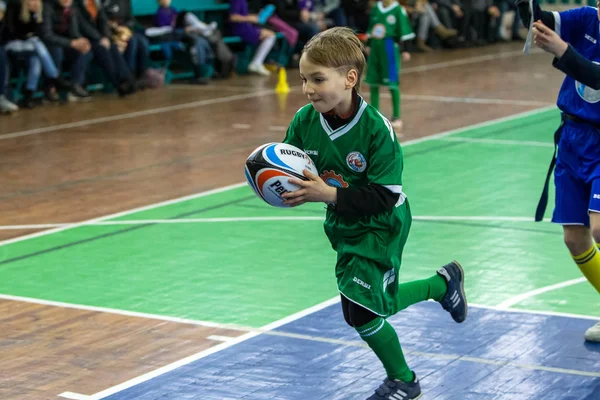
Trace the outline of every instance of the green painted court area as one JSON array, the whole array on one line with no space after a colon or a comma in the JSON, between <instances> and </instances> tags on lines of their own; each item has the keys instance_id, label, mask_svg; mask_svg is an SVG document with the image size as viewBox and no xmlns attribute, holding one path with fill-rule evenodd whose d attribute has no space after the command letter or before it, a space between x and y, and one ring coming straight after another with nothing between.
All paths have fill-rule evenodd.
<instances>
[{"instance_id":1,"label":"green painted court area","mask_svg":"<svg viewBox=\"0 0 600 400\"><path fill-rule=\"evenodd\" d=\"M273 209L255 197L247 185L127 215L94 225L87 225L0 246L0 293L42 299L225 323L232 323L260 327L336 296L334 269L335 256L322 230L323 205L312 204L293 209ZM561 227L546 222L533 223L533 215L552 153L552 136L560 118L554 108L405 145L404 191L408 196L415 219L405 252L400 279L404 281L430 276L440 266L453 259L458 259L465 268L467 294L470 302L494 307L531 291L582 277L563 244ZM511 306L515 308L600 316L600 298L588 282L581 282L525 297ZM545 215L550 218L553 198ZM240 182L244 176L240 165Z\"/></svg>"}]
</instances>

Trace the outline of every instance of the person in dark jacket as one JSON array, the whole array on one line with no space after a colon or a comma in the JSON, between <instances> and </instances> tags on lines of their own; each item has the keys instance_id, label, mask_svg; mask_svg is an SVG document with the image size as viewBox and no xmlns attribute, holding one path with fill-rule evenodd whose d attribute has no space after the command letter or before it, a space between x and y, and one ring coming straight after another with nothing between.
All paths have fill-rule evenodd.
<instances>
[{"instance_id":1,"label":"person in dark jacket","mask_svg":"<svg viewBox=\"0 0 600 400\"><path fill-rule=\"evenodd\" d=\"M81 17L80 22L81 33L89 40L94 58L106 74L111 83L117 90L120 96L125 96L135 91L135 82L127 64L123 56L119 51L118 46L111 41L111 30L109 26L107 18L102 5L99 0L75 0L74 5L78 8L78 12Z\"/></svg>"},{"instance_id":2,"label":"person in dark jacket","mask_svg":"<svg viewBox=\"0 0 600 400\"><path fill-rule=\"evenodd\" d=\"M143 78L148 68L149 58L149 41L145 36L135 30L136 22L132 12L131 0L103 0L103 7L112 30L114 43L124 52L124 57L128 64L130 69L137 79Z\"/></svg>"},{"instance_id":3,"label":"person in dark jacket","mask_svg":"<svg viewBox=\"0 0 600 400\"><path fill-rule=\"evenodd\" d=\"M70 66L72 89L72 93L76 96L82 98L90 95L83 87L86 71L92 56L90 42L81 33L79 25L80 16L78 15L77 8L72 7L72 0L49 0L44 5L43 16L43 20L40 30L40 37L47 47L56 65L60 71L63 66L63 62Z\"/></svg>"}]
</instances>

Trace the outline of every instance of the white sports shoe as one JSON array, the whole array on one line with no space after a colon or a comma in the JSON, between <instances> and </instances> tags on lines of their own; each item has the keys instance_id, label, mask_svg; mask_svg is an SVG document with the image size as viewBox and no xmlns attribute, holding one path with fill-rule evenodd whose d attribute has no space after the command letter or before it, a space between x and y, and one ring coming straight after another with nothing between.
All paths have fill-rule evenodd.
<instances>
[{"instance_id":1,"label":"white sports shoe","mask_svg":"<svg viewBox=\"0 0 600 400\"><path fill-rule=\"evenodd\" d=\"M4 95L0 95L0 113L11 113L16 111L19 109L18 106L8 100Z\"/></svg>"},{"instance_id":2,"label":"white sports shoe","mask_svg":"<svg viewBox=\"0 0 600 400\"><path fill-rule=\"evenodd\" d=\"M251 63L248 67L249 72L251 72L264 76L270 76L271 72L264 67L264 65L260 64L255 64Z\"/></svg>"},{"instance_id":3,"label":"white sports shoe","mask_svg":"<svg viewBox=\"0 0 600 400\"><path fill-rule=\"evenodd\" d=\"M596 342L600 343L600 322L598 322L586 331L584 336L586 341L592 342Z\"/></svg>"}]
</instances>

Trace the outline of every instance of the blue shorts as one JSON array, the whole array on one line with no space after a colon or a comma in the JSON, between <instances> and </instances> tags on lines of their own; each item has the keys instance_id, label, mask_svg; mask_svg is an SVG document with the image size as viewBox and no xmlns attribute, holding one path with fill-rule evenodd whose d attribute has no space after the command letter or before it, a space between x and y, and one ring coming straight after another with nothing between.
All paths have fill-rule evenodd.
<instances>
[{"instance_id":1,"label":"blue shorts","mask_svg":"<svg viewBox=\"0 0 600 400\"><path fill-rule=\"evenodd\" d=\"M565 225L584 225L589 227L589 211L600 212L600 130L587 124L567 120L563 126L560 140L558 146L558 154L554 176L556 192L555 201L555 208L553 213L552 222Z\"/></svg>"}]
</instances>

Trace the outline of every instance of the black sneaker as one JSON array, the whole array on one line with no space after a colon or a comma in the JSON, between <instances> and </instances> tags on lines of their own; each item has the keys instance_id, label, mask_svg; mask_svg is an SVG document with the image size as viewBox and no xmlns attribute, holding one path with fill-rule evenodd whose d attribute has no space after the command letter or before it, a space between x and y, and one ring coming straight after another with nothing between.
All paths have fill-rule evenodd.
<instances>
[{"instance_id":1,"label":"black sneaker","mask_svg":"<svg viewBox=\"0 0 600 400\"><path fill-rule=\"evenodd\" d=\"M436 272L447 281L447 291L444 297L440 302L443 308L450 313L455 322L461 323L466 319L468 311L467 299L464 290L464 271L458 262L453 261L440 269Z\"/></svg>"},{"instance_id":2,"label":"black sneaker","mask_svg":"<svg viewBox=\"0 0 600 400\"><path fill-rule=\"evenodd\" d=\"M86 98L90 96L89 92L82 87L82 86L78 84L74 84L71 88L71 93L77 97L82 98Z\"/></svg>"},{"instance_id":3,"label":"black sneaker","mask_svg":"<svg viewBox=\"0 0 600 400\"><path fill-rule=\"evenodd\" d=\"M56 102L60 101L60 97L58 92L56 86L50 84L45 87L44 91L46 99L51 102Z\"/></svg>"},{"instance_id":4,"label":"black sneaker","mask_svg":"<svg viewBox=\"0 0 600 400\"><path fill-rule=\"evenodd\" d=\"M415 378L413 382L407 382L391 380L387 378L384 381L372 396L368 397L367 400L415 400L421 398L422 394L419 382L415 375Z\"/></svg>"}]
</instances>

